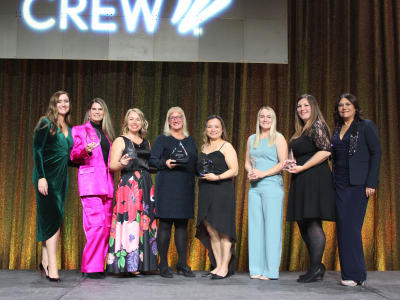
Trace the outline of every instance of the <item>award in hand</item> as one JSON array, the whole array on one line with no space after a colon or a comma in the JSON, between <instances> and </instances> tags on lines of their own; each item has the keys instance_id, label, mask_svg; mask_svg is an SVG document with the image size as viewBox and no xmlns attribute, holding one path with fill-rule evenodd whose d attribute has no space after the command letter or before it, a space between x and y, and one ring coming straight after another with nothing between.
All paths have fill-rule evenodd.
<instances>
[{"instance_id":1,"label":"award in hand","mask_svg":"<svg viewBox=\"0 0 400 300\"><path fill-rule=\"evenodd\" d=\"M252 156L250 160L252 168L253 169L257 169L256 166L256 159L253 155L253 158Z\"/></svg>"},{"instance_id":2,"label":"award in hand","mask_svg":"<svg viewBox=\"0 0 400 300\"><path fill-rule=\"evenodd\" d=\"M130 141L130 144L129 142L127 150L128 158L134 159L138 159L137 153L135 149L132 141Z\"/></svg>"},{"instance_id":3,"label":"award in hand","mask_svg":"<svg viewBox=\"0 0 400 300\"><path fill-rule=\"evenodd\" d=\"M286 171L290 169L291 168L296 165L296 161L293 154L293 150L291 149L290 149L288 157L288 163L287 161L286 165L283 170L287 170Z\"/></svg>"},{"instance_id":4,"label":"award in hand","mask_svg":"<svg viewBox=\"0 0 400 300\"><path fill-rule=\"evenodd\" d=\"M204 174L214 173L214 167L212 161L206 158L204 159L203 160L203 168L202 172L204 172L199 174L202 176L206 175Z\"/></svg>"},{"instance_id":5,"label":"award in hand","mask_svg":"<svg viewBox=\"0 0 400 300\"><path fill-rule=\"evenodd\" d=\"M94 146L98 146L100 144L101 140L101 134L97 129L93 128L93 129L89 131L86 135L85 140L87 145L91 143L95 143L96 145Z\"/></svg>"},{"instance_id":6,"label":"award in hand","mask_svg":"<svg viewBox=\"0 0 400 300\"><path fill-rule=\"evenodd\" d=\"M184 164L188 163L189 157L182 143L180 142L178 146L175 148L171 154L170 159L174 161L175 162L171 162L171 164Z\"/></svg>"}]
</instances>

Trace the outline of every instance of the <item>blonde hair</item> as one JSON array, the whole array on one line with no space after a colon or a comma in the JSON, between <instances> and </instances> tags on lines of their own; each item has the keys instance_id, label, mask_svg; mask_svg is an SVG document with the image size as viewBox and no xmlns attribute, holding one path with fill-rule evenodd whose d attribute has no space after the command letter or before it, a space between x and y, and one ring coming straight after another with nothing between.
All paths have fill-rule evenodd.
<instances>
[{"instance_id":1,"label":"blonde hair","mask_svg":"<svg viewBox=\"0 0 400 300\"><path fill-rule=\"evenodd\" d=\"M46 114L40 118L35 128L35 130L37 130L45 128L45 127L53 125L49 130L50 135L55 135L57 132L57 130L62 128L61 124L58 121L58 111L57 107L58 101L60 96L64 94L68 97L69 101L69 111L66 113L65 118L65 123L71 127L73 126L70 115L71 111L71 101L68 93L64 91L58 91L52 95L49 104ZM51 123L46 123L43 127L39 128L39 127L41 123L44 118L47 118L50 122Z\"/></svg>"},{"instance_id":2,"label":"blonde hair","mask_svg":"<svg viewBox=\"0 0 400 300\"><path fill-rule=\"evenodd\" d=\"M276 142L276 123L277 123L276 119L276 115L273 109L267 106L268 107L262 107L259 111L257 115L256 132L255 138L253 144L253 148L257 148L259 144L260 139L261 129L259 122L261 111L265 109L269 111L271 115L272 123L270 128L268 146L269 147L273 146Z\"/></svg>"},{"instance_id":3,"label":"blonde hair","mask_svg":"<svg viewBox=\"0 0 400 300\"><path fill-rule=\"evenodd\" d=\"M315 121L319 121L323 123L328 129L329 131L329 128L326 123L320 110L317 102L315 98L311 95L307 94L302 94L297 100L295 110L295 133L290 140L296 139L301 136L303 130L307 135L312 125ZM300 118L298 114L297 109L298 102L304 98L306 98L311 107L311 114L310 118L305 125L304 121Z\"/></svg>"},{"instance_id":4,"label":"blonde hair","mask_svg":"<svg viewBox=\"0 0 400 300\"><path fill-rule=\"evenodd\" d=\"M169 109L167 113L165 122L164 127L164 132L163 130L164 135L169 136L171 135L171 132L169 124L169 119L170 115L174 112L177 112L181 114L183 118L183 124L182 133L184 137L189 137L189 133L187 129L187 123L184 111L179 107L173 107Z\"/></svg>"},{"instance_id":5,"label":"blonde hair","mask_svg":"<svg viewBox=\"0 0 400 300\"><path fill-rule=\"evenodd\" d=\"M83 120L84 124L90 120L90 117L89 112L91 109L93 104L96 103L100 104L102 106L104 114L103 116L102 125L102 129L103 131L107 136L110 140L112 143L115 139L115 133L111 120L108 108L104 100L103 100L99 98L93 98L95 99L91 100L90 104Z\"/></svg>"},{"instance_id":6,"label":"blonde hair","mask_svg":"<svg viewBox=\"0 0 400 300\"><path fill-rule=\"evenodd\" d=\"M139 135L141 138L145 138L147 134L148 124L148 123L143 113L140 109L136 108L132 108L128 110L126 114L125 113L124 123L122 127L122 135L126 135L129 133L129 129L127 124L130 113L135 112L139 115L140 118L142 123L142 127L139 131Z\"/></svg>"},{"instance_id":7,"label":"blonde hair","mask_svg":"<svg viewBox=\"0 0 400 300\"><path fill-rule=\"evenodd\" d=\"M207 134L207 125L208 121L213 119L217 119L220 121L222 128L223 133L222 131L221 139L225 141L228 141L228 137L225 125L221 117L217 115L210 115L207 119L205 123L205 129L203 133L203 140L205 144L210 144L210 139Z\"/></svg>"}]
</instances>

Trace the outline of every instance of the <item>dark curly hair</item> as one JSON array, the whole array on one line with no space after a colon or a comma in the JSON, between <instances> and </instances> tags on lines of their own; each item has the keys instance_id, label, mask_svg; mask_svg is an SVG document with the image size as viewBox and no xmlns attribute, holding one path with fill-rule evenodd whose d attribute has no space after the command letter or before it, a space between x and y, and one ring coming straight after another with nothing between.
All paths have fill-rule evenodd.
<instances>
[{"instance_id":1,"label":"dark curly hair","mask_svg":"<svg viewBox=\"0 0 400 300\"><path fill-rule=\"evenodd\" d=\"M364 120L364 118L363 113L359 106L359 104L357 99L354 95L347 93L343 93L345 94L340 95L336 102L334 111L335 129L337 129L345 123L339 113L338 107L341 100L341 99L345 98L351 102L355 108L355 110L356 110L354 119L359 122Z\"/></svg>"}]
</instances>

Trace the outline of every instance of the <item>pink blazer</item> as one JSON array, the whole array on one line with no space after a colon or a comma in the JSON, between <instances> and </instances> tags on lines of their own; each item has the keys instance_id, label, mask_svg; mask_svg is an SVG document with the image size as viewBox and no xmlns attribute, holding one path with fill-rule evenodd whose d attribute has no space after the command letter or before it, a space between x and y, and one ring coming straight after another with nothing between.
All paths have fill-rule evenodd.
<instances>
[{"instance_id":1,"label":"pink blazer","mask_svg":"<svg viewBox=\"0 0 400 300\"><path fill-rule=\"evenodd\" d=\"M105 165L100 144L94 148L91 155L88 154L85 148L86 146L86 142L85 138L87 133L94 130L89 120L86 124L73 127L71 132L74 142L71 154L71 160L75 163L80 165L78 172L78 178L79 194L82 198L83 196L102 195L106 195L110 198L113 198L114 192L114 174L109 170L108 165L110 161L110 157L108 157L108 162L107 166ZM110 143L110 154L111 152L111 141Z\"/></svg>"}]
</instances>

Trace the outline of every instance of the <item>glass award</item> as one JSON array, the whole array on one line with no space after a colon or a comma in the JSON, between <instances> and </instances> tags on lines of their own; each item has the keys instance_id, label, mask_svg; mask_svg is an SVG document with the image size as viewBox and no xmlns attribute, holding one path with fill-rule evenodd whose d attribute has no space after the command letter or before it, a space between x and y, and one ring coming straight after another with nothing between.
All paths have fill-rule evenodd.
<instances>
[{"instance_id":1,"label":"glass award","mask_svg":"<svg viewBox=\"0 0 400 300\"><path fill-rule=\"evenodd\" d=\"M181 142L180 142L178 146L174 149L170 156L170 159L176 161L174 162L170 162L173 164L185 164L188 162L189 158L189 156L186 151L184 147Z\"/></svg>"},{"instance_id":2,"label":"glass award","mask_svg":"<svg viewBox=\"0 0 400 300\"><path fill-rule=\"evenodd\" d=\"M204 174L214 173L214 167L212 161L206 158L204 159L203 160L203 170L201 175L204 176Z\"/></svg>"},{"instance_id":3,"label":"glass award","mask_svg":"<svg viewBox=\"0 0 400 300\"><path fill-rule=\"evenodd\" d=\"M253 169L257 169L256 164L256 159L253 155L253 158L252 156L250 160L252 168Z\"/></svg>"},{"instance_id":4,"label":"glass award","mask_svg":"<svg viewBox=\"0 0 400 300\"><path fill-rule=\"evenodd\" d=\"M291 149L290 148L289 154L287 160L289 161L286 163L286 167L285 165L284 170L288 170L293 167L296 163L296 161L293 154L293 150Z\"/></svg>"},{"instance_id":5,"label":"glass award","mask_svg":"<svg viewBox=\"0 0 400 300\"><path fill-rule=\"evenodd\" d=\"M132 141L131 140L129 144L128 142L128 146L127 150L128 158L134 159L138 159L137 153L134 146Z\"/></svg>"},{"instance_id":6,"label":"glass award","mask_svg":"<svg viewBox=\"0 0 400 300\"><path fill-rule=\"evenodd\" d=\"M85 138L86 144L95 143L96 145L96 146L100 144L101 140L101 134L97 129L93 128L93 130L91 130L87 133Z\"/></svg>"}]
</instances>

